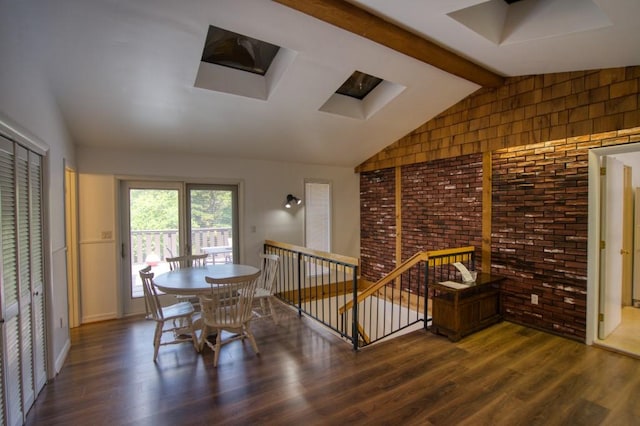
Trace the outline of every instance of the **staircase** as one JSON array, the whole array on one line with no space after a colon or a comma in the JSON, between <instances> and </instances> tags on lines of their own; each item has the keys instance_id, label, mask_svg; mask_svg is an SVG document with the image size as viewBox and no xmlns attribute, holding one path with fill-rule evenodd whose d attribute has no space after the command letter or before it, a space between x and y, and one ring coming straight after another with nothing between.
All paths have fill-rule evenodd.
<instances>
[{"instance_id":1,"label":"staircase","mask_svg":"<svg viewBox=\"0 0 640 426\"><path fill-rule=\"evenodd\" d=\"M305 315L323 324L350 342L355 350L386 338L422 323L425 329L430 324L428 290L430 282L456 279L457 270L453 266L453 262L461 262L471 269L475 269L475 248L471 246L433 251L418 252L398 266L379 281L371 283L358 277L358 259L273 241L265 241L265 253L278 254L281 264L275 286L275 294L280 300L296 308L300 316Z\"/></svg>"}]
</instances>

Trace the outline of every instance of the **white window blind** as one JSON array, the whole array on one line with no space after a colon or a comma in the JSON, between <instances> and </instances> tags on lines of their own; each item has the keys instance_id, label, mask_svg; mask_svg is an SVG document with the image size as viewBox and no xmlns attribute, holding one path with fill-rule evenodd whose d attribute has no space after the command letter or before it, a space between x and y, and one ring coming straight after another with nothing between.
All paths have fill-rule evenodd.
<instances>
[{"instance_id":1,"label":"white window blind","mask_svg":"<svg viewBox=\"0 0 640 426\"><path fill-rule=\"evenodd\" d=\"M331 242L330 238L331 232L331 188L329 183L317 182L305 182L305 233L306 247L317 250L331 252Z\"/></svg>"}]
</instances>

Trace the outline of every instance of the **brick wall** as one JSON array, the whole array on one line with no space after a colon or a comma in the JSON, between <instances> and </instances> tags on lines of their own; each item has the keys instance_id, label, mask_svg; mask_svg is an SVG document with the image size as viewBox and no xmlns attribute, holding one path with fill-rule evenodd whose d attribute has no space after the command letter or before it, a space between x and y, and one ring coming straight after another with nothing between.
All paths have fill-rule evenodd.
<instances>
[{"instance_id":1,"label":"brick wall","mask_svg":"<svg viewBox=\"0 0 640 426\"><path fill-rule=\"evenodd\" d=\"M482 155L476 154L460 158L442 160L403 167L401 173L402 201L401 209L402 237L402 260L407 259L417 252L472 245L480 248L482 239ZM361 173L361 274L368 280L376 281L396 267L395 256L396 238L395 177L394 168ZM476 254L476 265L480 265L481 257L479 249Z\"/></svg>"},{"instance_id":2,"label":"brick wall","mask_svg":"<svg viewBox=\"0 0 640 426\"><path fill-rule=\"evenodd\" d=\"M360 174L361 230L361 274L363 278L374 282L380 279L395 267L395 243L396 239L395 202L395 173L393 168Z\"/></svg>"},{"instance_id":3,"label":"brick wall","mask_svg":"<svg viewBox=\"0 0 640 426\"><path fill-rule=\"evenodd\" d=\"M470 226L459 230L479 247L483 237L491 240L492 271L508 276L505 286L505 314L507 319L580 340L585 338L586 311L587 221L588 198L587 151L592 148L640 141L640 66L614 69L511 78L500 89L482 89L388 147L357 168L369 194L376 193L374 176L387 176L384 205L393 207L385 211L385 224L393 226L394 189L388 182L393 180L395 167L402 167L402 238L403 258L429 240L443 242L456 239L444 229L457 227L453 209L444 207L454 199L469 197L469 188L457 187L449 191L435 191L436 182L446 180L456 169L478 171L473 184L481 186L480 152L492 152L492 217L491 234L478 236L482 220L469 217L464 221L466 225L477 223L477 229ZM362 253L368 253L367 263L363 262L363 274L369 274L380 255L393 258L395 250L394 229L389 228L388 239L374 247L364 237L361 242ZM362 229L377 221L375 210L366 210L363 198ZM539 295L539 305L530 305L530 293ZM479 189L472 207L482 206ZM394 266L390 264L376 270L377 274Z\"/></svg>"},{"instance_id":4,"label":"brick wall","mask_svg":"<svg viewBox=\"0 0 640 426\"><path fill-rule=\"evenodd\" d=\"M482 240L482 154L475 154L453 159L446 159L425 163L421 163L402 167L402 259L407 259L417 252L473 245L480 248ZM479 267L481 262L479 250L476 254L476 262Z\"/></svg>"},{"instance_id":5,"label":"brick wall","mask_svg":"<svg viewBox=\"0 0 640 426\"><path fill-rule=\"evenodd\" d=\"M558 140L493 152L492 249L492 270L509 278L503 288L505 315L506 319L581 340L585 339L586 323L588 209L588 149L636 142L640 142L640 128L631 129ZM539 295L539 305L531 305L531 294Z\"/></svg>"},{"instance_id":6,"label":"brick wall","mask_svg":"<svg viewBox=\"0 0 640 426\"><path fill-rule=\"evenodd\" d=\"M492 270L509 278L503 288L505 318L572 337L584 338L586 325L588 170L588 148L602 142L587 140L583 141L563 140L495 151L493 155L492 234ZM531 294L539 295L539 305L531 305Z\"/></svg>"}]
</instances>

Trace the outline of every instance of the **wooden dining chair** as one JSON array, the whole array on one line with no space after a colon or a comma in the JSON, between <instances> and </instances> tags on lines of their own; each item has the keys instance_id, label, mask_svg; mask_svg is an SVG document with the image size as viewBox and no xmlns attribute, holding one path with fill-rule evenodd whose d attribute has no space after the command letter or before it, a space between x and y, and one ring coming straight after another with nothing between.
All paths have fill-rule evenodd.
<instances>
[{"instance_id":1,"label":"wooden dining chair","mask_svg":"<svg viewBox=\"0 0 640 426\"><path fill-rule=\"evenodd\" d=\"M188 267L204 267L206 263L206 259L209 257L207 253L202 254L188 255L177 256L164 259L169 265L171 271L181 268Z\"/></svg>"},{"instance_id":2,"label":"wooden dining chair","mask_svg":"<svg viewBox=\"0 0 640 426\"><path fill-rule=\"evenodd\" d=\"M260 254L261 264L261 273L253 298L259 300L260 305L259 312L254 309L254 312L257 317L266 317L270 316L277 325L277 318L273 304L274 292L274 283L277 276L277 272L279 264L279 256L274 254ZM267 305L268 304L269 310L267 311Z\"/></svg>"},{"instance_id":3,"label":"wooden dining chair","mask_svg":"<svg viewBox=\"0 0 640 426\"><path fill-rule=\"evenodd\" d=\"M215 351L214 360L214 367L217 367L222 346L236 340L248 338L255 353L260 354L254 337L250 329L250 323L253 316L253 298L260 272L243 277L218 279L210 277L204 277L211 286L211 293L204 295L200 295L203 327L200 342L201 348L206 344ZM215 345L211 343L206 337L211 331L216 333ZM223 331L229 332L223 339Z\"/></svg>"},{"instance_id":4,"label":"wooden dining chair","mask_svg":"<svg viewBox=\"0 0 640 426\"><path fill-rule=\"evenodd\" d=\"M190 255L177 256L164 259L169 265L171 271L173 271L181 268L192 267L205 267L208 256L207 252L202 254ZM200 308L199 300L196 295L176 295L177 299L189 300L192 304L197 312Z\"/></svg>"},{"instance_id":5,"label":"wooden dining chair","mask_svg":"<svg viewBox=\"0 0 640 426\"><path fill-rule=\"evenodd\" d=\"M142 281L145 299L148 311L148 318L154 320L156 324L154 335L154 353L153 360L156 361L160 346L181 343L186 343L191 342L197 351L200 351L200 346L192 318L195 311L193 306L189 301L184 301L168 306L163 307L160 302L153 281L154 274L151 270L150 265L139 271ZM171 333L173 338L163 340L163 336L167 333Z\"/></svg>"}]
</instances>

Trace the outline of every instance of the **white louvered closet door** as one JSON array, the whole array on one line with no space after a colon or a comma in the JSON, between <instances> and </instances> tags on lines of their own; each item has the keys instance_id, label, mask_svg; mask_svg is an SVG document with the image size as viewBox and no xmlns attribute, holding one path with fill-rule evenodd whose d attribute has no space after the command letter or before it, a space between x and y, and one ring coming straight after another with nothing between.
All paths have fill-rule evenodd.
<instances>
[{"instance_id":1,"label":"white louvered closet door","mask_svg":"<svg viewBox=\"0 0 640 426\"><path fill-rule=\"evenodd\" d=\"M2 283L0 295L2 311L1 335L2 339L0 395L2 406L2 424L19 425L23 423L26 413L33 403L46 378L45 352L44 313L42 238L42 157L0 136L0 202L2 230L0 234L2 251Z\"/></svg>"},{"instance_id":2,"label":"white louvered closet door","mask_svg":"<svg viewBox=\"0 0 640 426\"><path fill-rule=\"evenodd\" d=\"M33 313L32 318L34 331L33 346L33 360L35 395L45 386L47 378L46 363L45 327L44 264L43 254L44 250L43 231L42 179L43 175L42 164L42 156L30 151L30 159L29 163L30 169L30 238L32 303Z\"/></svg>"}]
</instances>

